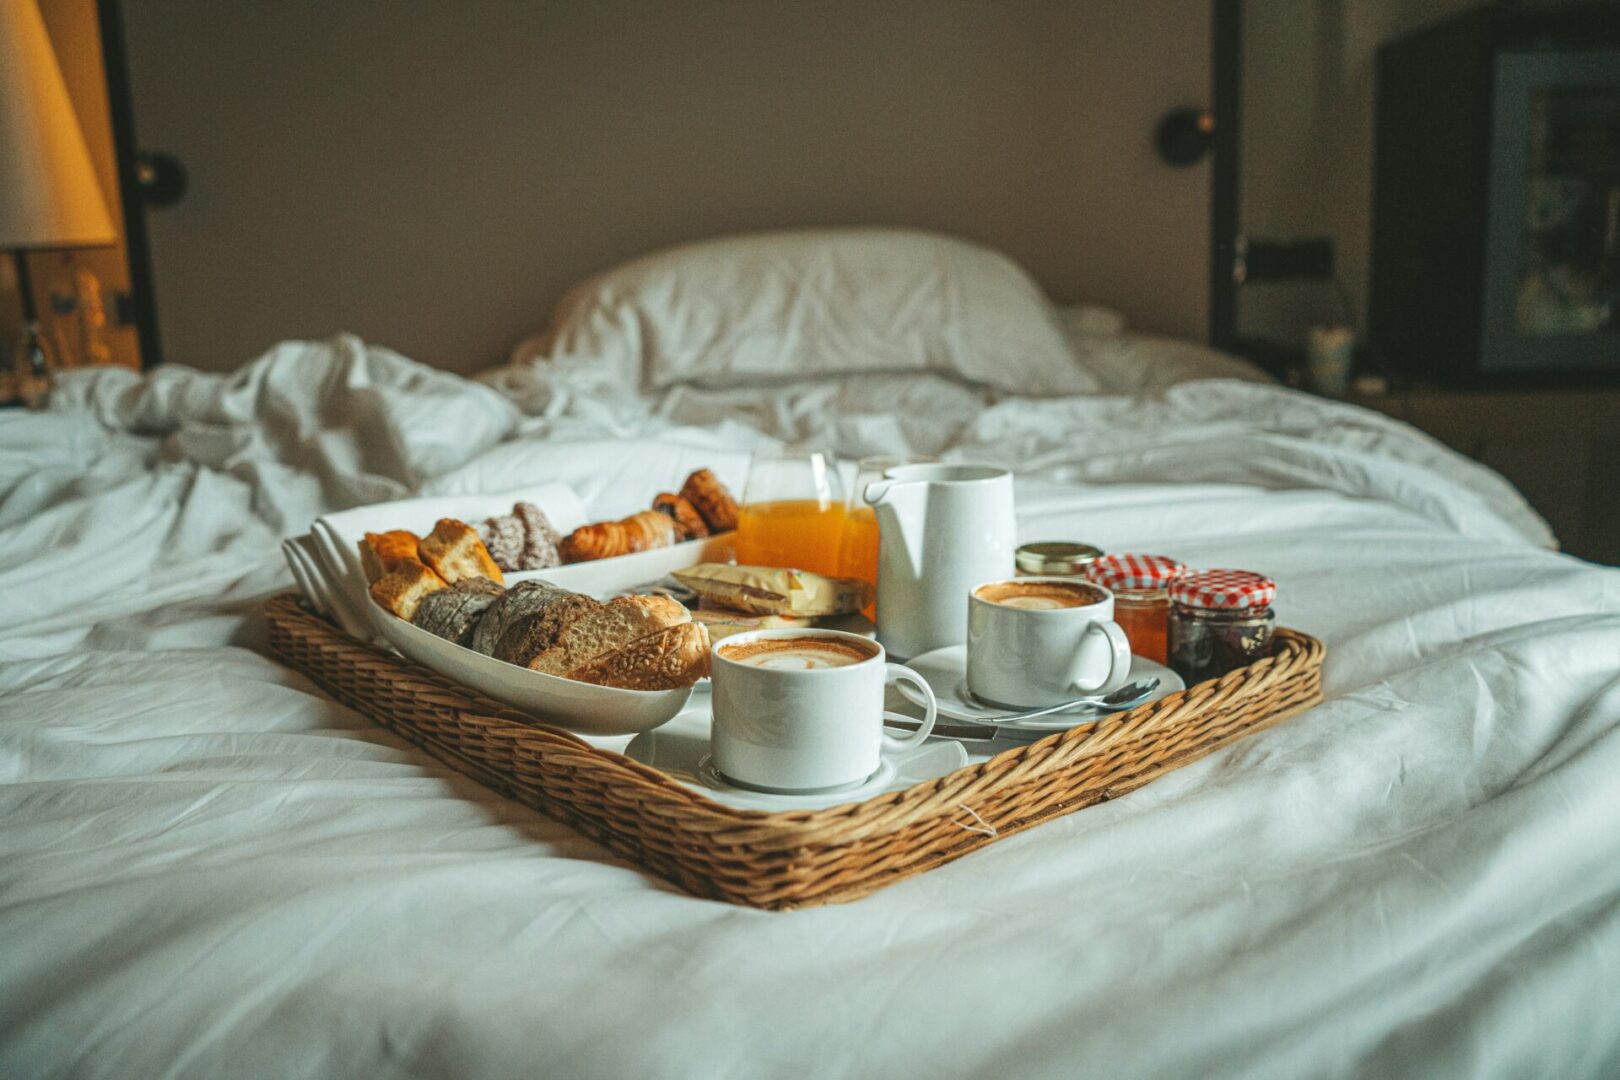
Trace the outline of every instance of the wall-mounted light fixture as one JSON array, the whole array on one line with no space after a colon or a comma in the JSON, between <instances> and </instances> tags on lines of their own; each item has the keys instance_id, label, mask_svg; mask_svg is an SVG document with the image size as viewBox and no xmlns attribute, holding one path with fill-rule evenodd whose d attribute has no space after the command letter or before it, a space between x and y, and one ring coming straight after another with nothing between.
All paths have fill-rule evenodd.
<instances>
[{"instance_id":1,"label":"wall-mounted light fixture","mask_svg":"<svg viewBox=\"0 0 1620 1080\"><path fill-rule=\"evenodd\" d=\"M1212 147L1215 131L1215 120L1212 111L1195 108L1178 108L1167 114L1157 127L1155 134L1155 144L1161 157L1170 165L1180 167L1191 166L1203 159Z\"/></svg>"}]
</instances>

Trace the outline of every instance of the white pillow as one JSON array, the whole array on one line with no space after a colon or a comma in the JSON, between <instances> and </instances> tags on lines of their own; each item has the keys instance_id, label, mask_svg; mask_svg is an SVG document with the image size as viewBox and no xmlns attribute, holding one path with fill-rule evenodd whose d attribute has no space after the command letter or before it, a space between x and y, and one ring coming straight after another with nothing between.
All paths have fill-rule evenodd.
<instances>
[{"instance_id":1,"label":"white pillow","mask_svg":"<svg viewBox=\"0 0 1620 1080\"><path fill-rule=\"evenodd\" d=\"M1096 381L1078 365L1052 308L1027 273L998 252L940 235L898 230L854 229L756 234L689 245L647 256L576 286L562 300L549 333L519 345L514 362L575 360L616 367L618 376L647 390L680 384L734 386L799 378L877 372L934 372L1021 394L1091 393Z\"/></svg>"}]
</instances>

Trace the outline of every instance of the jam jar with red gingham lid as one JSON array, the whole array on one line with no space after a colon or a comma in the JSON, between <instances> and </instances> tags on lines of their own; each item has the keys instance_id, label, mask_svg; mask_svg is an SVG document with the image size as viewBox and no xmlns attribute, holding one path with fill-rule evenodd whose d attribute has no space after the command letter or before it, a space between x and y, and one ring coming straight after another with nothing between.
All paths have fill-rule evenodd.
<instances>
[{"instance_id":1,"label":"jam jar with red gingham lid","mask_svg":"<svg viewBox=\"0 0 1620 1080\"><path fill-rule=\"evenodd\" d=\"M1096 559L1085 568L1088 580L1109 589L1115 597L1114 619L1125 633L1133 653L1163 664L1167 663L1167 632L1170 603L1168 588L1171 583L1184 574L1186 568L1181 562L1165 556L1130 554L1107 554Z\"/></svg>"},{"instance_id":2,"label":"jam jar with red gingham lid","mask_svg":"<svg viewBox=\"0 0 1620 1080\"><path fill-rule=\"evenodd\" d=\"M1271 605L1276 595L1275 581L1251 571L1219 569L1190 572L1172 582L1169 588L1171 604L1168 627L1168 665L1190 685L1219 676L1270 655L1275 618Z\"/></svg>"}]
</instances>

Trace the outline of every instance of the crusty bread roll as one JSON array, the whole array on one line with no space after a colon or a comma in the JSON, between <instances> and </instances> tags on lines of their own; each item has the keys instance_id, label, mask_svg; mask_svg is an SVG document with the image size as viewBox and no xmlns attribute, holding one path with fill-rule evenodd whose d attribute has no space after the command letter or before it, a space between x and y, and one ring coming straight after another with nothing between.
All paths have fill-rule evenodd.
<instances>
[{"instance_id":1,"label":"crusty bread roll","mask_svg":"<svg viewBox=\"0 0 1620 1080\"><path fill-rule=\"evenodd\" d=\"M465 577L484 577L498 584L504 583L502 572L491 557L475 529L463 522L448 517L438 521L432 533L422 539L418 546L418 554L423 561L448 583L452 584Z\"/></svg>"},{"instance_id":2,"label":"crusty bread roll","mask_svg":"<svg viewBox=\"0 0 1620 1080\"><path fill-rule=\"evenodd\" d=\"M687 621L641 638L621 648L596 657L587 664L564 673L566 678L602 685L635 690L663 690L689 686L708 673L709 640L703 625Z\"/></svg>"},{"instance_id":3,"label":"crusty bread roll","mask_svg":"<svg viewBox=\"0 0 1620 1080\"><path fill-rule=\"evenodd\" d=\"M407 564L421 562L418 552L419 539L417 535L407 530L393 530L383 533L366 533L363 540L358 543L359 555L368 584L374 583L386 574Z\"/></svg>"},{"instance_id":4,"label":"crusty bread roll","mask_svg":"<svg viewBox=\"0 0 1620 1080\"><path fill-rule=\"evenodd\" d=\"M673 626L691 621L691 615L684 606L666 596L650 595L617 597L568 623L556 637L555 643L532 657L527 665L531 670L564 677L568 672L584 666L597 657L629 645L642 638Z\"/></svg>"},{"instance_id":5,"label":"crusty bread roll","mask_svg":"<svg viewBox=\"0 0 1620 1080\"><path fill-rule=\"evenodd\" d=\"M402 619L411 620L423 597L432 592L446 588L445 582L429 568L418 562L413 561L385 574L370 586L369 592L376 602Z\"/></svg>"}]
</instances>

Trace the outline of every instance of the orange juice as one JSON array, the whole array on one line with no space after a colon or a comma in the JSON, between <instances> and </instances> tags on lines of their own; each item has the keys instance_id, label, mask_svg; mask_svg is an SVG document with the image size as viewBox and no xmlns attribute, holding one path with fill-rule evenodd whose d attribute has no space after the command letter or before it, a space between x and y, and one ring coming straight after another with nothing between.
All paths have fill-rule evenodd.
<instances>
[{"instance_id":1,"label":"orange juice","mask_svg":"<svg viewBox=\"0 0 1620 1080\"><path fill-rule=\"evenodd\" d=\"M794 568L837 577L840 570L840 549L844 534L846 513L842 505L834 503L823 504L815 499L773 501L743 505L739 514L736 540L736 559L739 564Z\"/></svg>"},{"instance_id":2,"label":"orange juice","mask_svg":"<svg viewBox=\"0 0 1620 1080\"><path fill-rule=\"evenodd\" d=\"M841 554L839 576L860 579L876 586L879 545L879 528L874 509L861 505L846 512ZM867 605L863 612L869 619L875 619L875 603Z\"/></svg>"}]
</instances>

